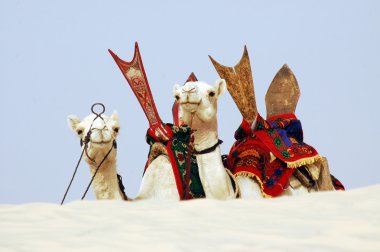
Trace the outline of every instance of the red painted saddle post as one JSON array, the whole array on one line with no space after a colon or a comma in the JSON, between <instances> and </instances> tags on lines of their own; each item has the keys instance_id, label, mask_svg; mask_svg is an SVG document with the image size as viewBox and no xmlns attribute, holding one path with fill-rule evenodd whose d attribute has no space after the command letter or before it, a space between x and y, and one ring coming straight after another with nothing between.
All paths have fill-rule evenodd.
<instances>
[{"instance_id":1,"label":"red painted saddle post","mask_svg":"<svg viewBox=\"0 0 380 252\"><path fill-rule=\"evenodd\" d=\"M164 124L162 122L157 111L154 101L146 75L140 53L137 41L135 44L135 50L133 59L129 62L124 61L115 54L110 50L109 51L122 73L126 79L139 102L149 122L150 127L149 130L157 139L155 140L168 140L172 138L173 134L171 130Z\"/></svg>"}]
</instances>

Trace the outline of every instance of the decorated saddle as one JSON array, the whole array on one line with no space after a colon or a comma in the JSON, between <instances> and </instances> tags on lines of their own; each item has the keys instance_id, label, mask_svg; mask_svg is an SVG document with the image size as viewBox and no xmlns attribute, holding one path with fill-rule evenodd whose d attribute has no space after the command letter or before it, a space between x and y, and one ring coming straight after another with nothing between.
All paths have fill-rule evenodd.
<instances>
[{"instance_id":1,"label":"decorated saddle","mask_svg":"<svg viewBox=\"0 0 380 252\"><path fill-rule=\"evenodd\" d=\"M297 80L290 68L285 64L277 73L269 87L265 99L267 116L267 120L263 119L258 113L255 96L252 73L248 52L245 46L244 51L239 63L232 67L222 65L210 56L211 61L220 77L226 80L227 88L243 117L243 121L235 134L236 141L231 149L226 162L231 172L236 176L247 176L256 180L261 188L262 194L266 197L274 197L280 195L288 185L295 181L290 179L293 174L299 186L301 184L308 188L314 188L318 190L344 190L343 185L334 177L330 174L326 157L322 158L313 147L303 142L303 133L301 123L294 114L300 95L300 91Z\"/></svg>"},{"instance_id":2,"label":"decorated saddle","mask_svg":"<svg viewBox=\"0 0 380 252\"><path fill-rule=\"evenodd\" d=\"M235 176L247 176L256 179L260 186L264 196L269 197L274 197L279 195L288 186L289 180L295 169L304 165L313 163L321 158L316 150L311 146L303 142L303 135L301 123L294 114L287 114L271 118L264 120L258 113L256 121L253 127L244 119L235 133L235 139L237 140L232 147L227 159L227 163L230 170Z\"/></svg>"}]
</instances>

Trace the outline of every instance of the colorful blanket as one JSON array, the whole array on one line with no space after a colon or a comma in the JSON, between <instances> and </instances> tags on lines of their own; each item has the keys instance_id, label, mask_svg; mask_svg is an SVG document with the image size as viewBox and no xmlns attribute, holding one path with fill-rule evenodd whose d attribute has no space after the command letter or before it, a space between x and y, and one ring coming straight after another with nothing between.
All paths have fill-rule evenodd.
<instances>
[{"instance_id":1,"label":"colorful blanket","mask_svg":"<svg viewBox=\"0 0 380 252\"><path fill-rule=\"evenodd\" d=\"M188 151L190 142L191 134L192 133L191 128L185 125L181 127L178 127L174 125L167 124L167 128L173 132L173 137L168 141L164 141L157 138L149 129L146 136L146 140L148 144L152 147L155 143L159 142L165 145L169 158L173 168L173 171L176 181L178 192L181 199L204 198L205 194L199 175L198 167L195 155L188 155ZM190 162L190 174L186 174L186 166L187 162ZM190 185L187 188L186 185Z\"/></svg>"},{"instance_id":2,"label":"colorful blanket","mask_svg":"<svg viewBox=\"0 0 380 252\"><path fill-rule=\"evenodd\" d=\"M259 114L253 129L245 119L235 133L235 139L237 140L232 147L229 154L227 163L229 168L234 175L240 175L252 177L260 184L263 195L267 197L274 197L279 195L288 186L288 182L290 177L294 171L294 169L304 165L313 163L320 158L316 150L312 147L303 142L303 135L301 123L294 114L286 114L264 120Z\"/></svg>"}]
</instances>

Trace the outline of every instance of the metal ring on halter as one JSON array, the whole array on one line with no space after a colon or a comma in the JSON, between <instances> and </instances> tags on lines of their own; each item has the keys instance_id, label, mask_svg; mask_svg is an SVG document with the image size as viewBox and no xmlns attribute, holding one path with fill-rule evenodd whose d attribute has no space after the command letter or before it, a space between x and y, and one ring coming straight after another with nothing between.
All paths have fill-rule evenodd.
<instances>
[{"instance_id":1,"label":"metal ring on halter","mask_svg":"<svg viewBox=\"0 0 380 252\"><path fill-rule=\"evenodd\" d=\"M105 108L104 104L100 103L94 103L91 108L92 113L99 117L101 117L101 115L105 112ZM94 110L94 107L97 106L98 106L98 105L102 107L102 111L100 113L96 113Z\"/></svg>"}]
</instances>

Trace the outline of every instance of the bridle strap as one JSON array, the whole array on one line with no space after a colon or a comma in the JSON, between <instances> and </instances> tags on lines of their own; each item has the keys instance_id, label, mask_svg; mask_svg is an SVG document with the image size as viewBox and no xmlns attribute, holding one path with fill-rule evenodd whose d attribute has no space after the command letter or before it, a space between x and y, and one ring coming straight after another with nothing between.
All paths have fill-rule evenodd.
<instances>
[{"instance_id":1,"label":"bridle strap","mask_svg":"<svg viewBox=\"0 0 380 252\"><path fill-rule=\"evenodd\" d=\"M92 178L85 191L81 199L82 200L84 199L94 179L101 166L107 158L111 152L114 147L115 147L115 143L114 142L111 147L107 153L99 164L95 172L92 177ZM115 142L115 140L113 141Z\"/></svg>"},{"instance_id":2,"label":"bridle strap","mask_svg":"<svg viewBox=\"0 0 380 252\"><path fill-rule=\"evenodd\" d=\"M64 202L68 192L70 188L77 171L78 168L81 161L86 147L84 147L82 151L79 159L76 166L73 174L69 184L66 190L62 200L61 201L60 205L62 205Z\"/></svg>"},{"instance_id":3,"label":"bridle strap","mask_svg":"<svg viewBox=\"0 0 380 252\"><path fill-rule=\"evenodd\" d=\"M69 184L66 190L62 200L61 199L61 204L62 206L64 202L68 192L71 186L75 176L80 163L82 159L83 155L86 151L87 154L87 150L88 144L90 140L91 130L87 133L87 134L85 138L84 137L84 141L81 138L81 147L83 148L79 159L76 166L73 174ZM83 142L84 142L84 146L83 147Z\"/></svg>"},{"instance_id":4,"label":"bridle strap","mask_svg":"<svg viewBox=\"0 0 380 252\"><path fill-rule=\"evenodd\" d=\"M94 122L98 117L102 119L104 121L102 115L105 111L105 106L101 103L96 103L92 105L91 109L92 113L96 115L92 122L90 126L90 130L88 132L86 136L82 141L82 138L80 142L82 149L83 147L80 157L78 161L71 179L69 184L61 201L61 206L64 202L66 197L69 190L71 186L84 153L86 153L87 157L92 161L94 161L89 156L87 152L88 142L89 144L91 133L92 135L92 126ZM102 164L108 156L114 147L116 149L117 145L115 140L114 139L112 146L99 165L88 186L82 198L82 201L84 197L85 197L88 190L94 179L97 172ZM101 106L102 110L98 113L94 110L96 106Z\"/></svg>"},{"instance_id":5,"label":"bridle strap","mask_svg":"<svg viewBox=\"0 0 380 252\"><path fill-rule=\"evenodd\" d=\"M185 166L185 171L184 184L185 186L183 195L183 199L187 200L188 199L189 199L190 188L190 184L191 166L191 156L193 153L195 149L194 148L194 132L192 129L190 136L190 141L189 141L187 154Z\"/></svg>"},{"instance_id":6,"label":"bridle strap","mask_svg":"<svg viewBox=\"0 0 380 252\"><path fill-rule=\"evenodd\" d=\"M193 152L193 154L200 155L210 153L214 151L219 145L223 143L223 141L219 139L218 138L218 142L214 145L208 148L201 151L198 151L194 149Z\"/></svg>"}]
</instances>

